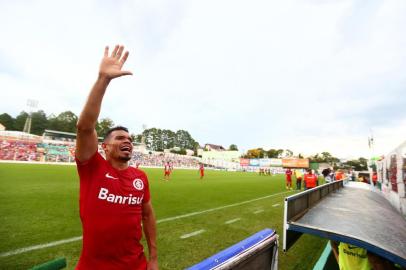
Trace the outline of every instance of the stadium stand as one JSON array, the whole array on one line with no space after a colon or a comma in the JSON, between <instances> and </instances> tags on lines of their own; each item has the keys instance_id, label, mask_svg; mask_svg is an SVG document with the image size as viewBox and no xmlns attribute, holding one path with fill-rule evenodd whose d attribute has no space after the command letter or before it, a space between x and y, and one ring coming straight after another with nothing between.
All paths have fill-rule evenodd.
<instances>
[{"instance_id":1,"label":"stadium stand","mask_svg":"<svg viewBox=\"0 0 406 270\"><path fill-rule=\"evenodd\" d=\"M42 137L20 132L0 131L0 160L37 162L55 162L74 163L75 159L75 140L71 137L76 134L70 133L47 130ZM138 164L145 167L162 167L165 162L170 162L175 168L197 168L202 159L195 157L176 154L150 151L146 153L139 152L139 148L135 147L133 153L131 164ZM99 144L99 153L104 154L100 143Z\"/></svg>"},{"instance_id":2,"label":"stadium stand","mask_svg":"<svg viewBox=\"0 0 406 270\"><path fill-rule=\"evenodd\" d=\"M38 161L39 154L37 151L37 145L38 144L24 141L2 140L0 147L0 160L4 160L27 161Z\"/></svg>"},{"instance_id":3,"label":"stadium stand","mask_svg":"<svg viewBox=\"0 0 406 270\"><path fill-rule=\"evenodd\" d=\"M133 152L131 164L140 164L141 166L154 167L162 167L165 162L170 162L174 167L179 168L197 168L200 161L200 158L170 153L154 152L150 152L150 154L145 154L138 152Z\"/></svg>"}]
</instances>

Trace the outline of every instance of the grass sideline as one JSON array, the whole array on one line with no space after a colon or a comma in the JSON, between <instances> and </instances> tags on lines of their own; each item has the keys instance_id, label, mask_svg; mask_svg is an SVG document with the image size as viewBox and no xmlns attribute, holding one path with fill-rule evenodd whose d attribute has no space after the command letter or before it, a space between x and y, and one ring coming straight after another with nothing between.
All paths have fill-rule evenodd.
<instances>
[{"instance_id":1,"label":"grass sideline","mask_svg":"<svg viewBox=\"0 0 406 270\"><path fill-rule=\"evenodd\" d=\"M42 165L34 164L0 164L0 218L2 226L0 228L0 253L75 237L81 235L81 227L78 210L78 179L75 166ZM247 203L173 220L158 223L158 245L160 269L184 269L228 247L265 228L275 229L280 236L280 245L282 240L283 198L288 194L281 194ZM206 171L205 180L200 180L197 170L175 170L169 182L163 181L163 169L145 169L149 177L153 204L158 221L173 217L239 203L286 191L283 176L260 176L253 173ZM0 258L0 269L25 269L59 257L67 257L68 269L74 269L80 254L81 240L70 243ZM311 269L323 250L326 240L310 236L303 236L288 253L279 252L279 269ZM180 236L203 229L204 233L181 240ZM226 225L227 221L238 218L235 222ZM258 214L253 213L259 210L265 210Z\"/></svg>"}]
</instances>

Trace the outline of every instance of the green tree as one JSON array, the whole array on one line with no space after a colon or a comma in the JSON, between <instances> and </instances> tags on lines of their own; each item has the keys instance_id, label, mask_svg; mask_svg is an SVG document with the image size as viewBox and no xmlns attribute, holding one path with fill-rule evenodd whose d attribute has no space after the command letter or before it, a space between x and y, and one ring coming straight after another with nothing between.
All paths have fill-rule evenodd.
<instances>
[{"instance_id":1,"label":"green tree","mask_svg":"<svg viewBox=\"0 0 406 270\"><path fill-rule=\"evenodd\" d=\"M194 150L194 156L198 156L198 151L200 148L200 144L197 142L195 142L193 150Z\"/></svg>"},{"instance_id":2,"label":"green tree","mask_svg":"<svg viewBox=\"0 0 406 270\"><path fill-rule=\"evenodd\" d=\"M232 151L238 151L238 149L237 145L233 144L232 144L229 146L229 150Z\"/></svg>"},{"instance_id":3,"label":"green tree","mask_svg":"<svg viewBox=\"0 0 406 270\"><path fill-rule=\"evenodd\" d=\"M357 161L357 159L349 160L343 163L342 166L344 168L351 168L357 171L363 171L368 169L367 166L367 160L364 158L360 157Z\"/></svg>"},{"instance_id":4,"label":"green tree","mask_svg":"<svg viewBox=\"0 0 406 270\"><path fill-rule=\"evenodd\" d=\"M133 133L130 135L133 141L133 142L140 143L141 143L142 138L142 134L139 134L137 135Z\"/></svg>"},{"instance_id":5,"label":"green tree","mask_svg":"<svg viewBox=\"0 0 406 270\"><path fill-rule=\"evenodd\" d=\"M6 113L4 113L0 115L0 124L2 124L6 129L7 130L14 130L14 125L15 119L13 117Z\"/></svg>"},{"instance_id":6,"label":"green tree","mask_svg":"<svg viewBox=\"0 0 406 270\"><path fill-rule=\"evenodd\" d=\"M163 149L170 149L174 147L175 145L175 132L172 132L174 131L163 129L161 135L162 145Z\"/></svg>"},{"instance_id":7,"label":"green tree","mask_svg":"<svg viewBox=\"0 0 406 270\"><path fill-rule=\"evenodd\" d=\"M245 154L244 158L262 158L264 157L264 153L265 153L264 149L260 148L255 148L257 149L252 149L248 150L246 156Z\"/></svg>"},{"instance_id":8,"label":"green tree","mask_svg":"<svg viewBox=\"0 0 406 270\"><path fill-rule=\"evenodd\" d=\"M96 130L98 135L99 136L104 138L108 130L110 129L114 126L114 122L109 118L103 118L98 122L96 126Z\"/></svg>"},{"instance_id":9,"label":"green tree","mask_svg":"<svg viewBox=\"0 0 406 270\"><path fill-rule=\"evenodd\" d=\"M195 141L187 131L183 130L178 130L175 134L175 146L179 147L182 149L193 149L195 144Z\"/></svg>"},{"instance_id":10,"label":"green tree","mask_svg":"<svg viewBox=\"0 0 406 270\"><path fill-rule=\"evenodd\" d=\"M31 123L31 132L32 134L41 135L43 134L48 125L48 120L46 115L44 111L40 110L36 112L33 112L31 115L32 118Z\"/></svg>"},{"instance_id":11,"label":"green tree","mask_svg":"<svg viewBox=\"0 0 406 270\"><path fill-rule=\"evenodd\" d=\"M269 149L267 152L267 156L270 158L279 158L282 153L283 153L283 149Z\"/></svg>"},{"instance_id":12,"label":"green tree","mask_svg":"<svg viewBox=\"0 0 406 270\"><path fill-rule=\"evenodd\" d=\"M292 151L288 149L286 149L285 152L285 157L292 157L293 155L293 151Z\"/></svg>"},{"instance_id":13,"label":"green tree","mask_svg":"<svg viewBox=\"0 0 406 270\"><path fill-rule=\"evenodd\" d=\"M143 131L143 135L145 138L145 143L147 148L156 151L157 149L157 145L156 141L158 140L157 131L157 129L155 128L151 128Z\"/></svg>"},{"instance_id":14,"label":"green tree","mask_svg":"<svg viewBox=\"0 0 406 270\"><path fill-rule=\"evenodd\" d=\"M187 149L194 150L196 147L196 142L187 131L181 130L174 132L170 130L163 130L155 128L151 128L143 131L143 135L145 139L145 143L148 148L155 151L161 151L165 149L170 149L174 147L178 147L181 149Z\"/></svg>"},{"instance_id":15,"label":"green tree","mask_svg":"<svg viewBox=\"0 0 406 270\"><path fill-rule=\"evenodd\" d=\"M53 114L49 116L48 121L48 129L65 132L69 132L74 133L76 132L76 125L78 118L73 112L69 111L61 112L56 118Z\"/></svg>"},{"instance_id":16,"label":"green tree","mask_svg":"<svg viewBox=\"0 0 406 270\"><path fill-rule=\"evenodd\" d=\"M333 156L328 152L321 152L323 153L319 154L318 153L313 156L309 156L310 162L324 163L327 163L331 165L335 165L336 166L339 162L340 160L337 158Z\"/></svg>"},{"instance_id":17,"label":"green tree","mask_svg":"<svg viewBox=\"0 0 406 270\"><path fill-rule=\"evenodd\" d=\"M19 131L23 131L26 120L28 117L28 113L24 111L22 111L16 118L14 124L14 126L15 130Z\"/></svg>"},{"instance_id":18,"label":"green tree","mask_svg":"<svg viewBox=\"0 0 406 270\"><path fill-rule=\"evenodd\" d=\"M362 157L361 157L358 159L360 164L361 170L367 170L368 168L367 163L367 159Z\"/></svg>"}]
</instances>

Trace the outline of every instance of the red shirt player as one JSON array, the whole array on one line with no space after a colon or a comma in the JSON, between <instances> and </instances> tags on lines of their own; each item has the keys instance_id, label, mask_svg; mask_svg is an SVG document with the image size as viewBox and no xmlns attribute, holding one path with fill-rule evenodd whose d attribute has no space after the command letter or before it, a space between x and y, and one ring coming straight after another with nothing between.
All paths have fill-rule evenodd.
<instances>
[{"instance_id":1,"label":"red shirt player","mask_svg":"<svg viewBox=\"0 0 406 270\"><path fill-rule=\"evenodd\" d=\"M286 189L292 189L292 172L293 174L292 170L288 168L285 173L286 175Z\"/></svg>"},{"instance_id":2,"label":"red shirt player","mask_svg":"<svg viewBox=\"0 0 406 270\"><path fill-rule=\"evenodd\" d=\"M199 168L200 175L200 179L202 179L204 176L204 164L202 163L200 163Z\"/></svg>"},{"instance_id":3,"label":"red shirt player","mask_svg":"<svg viewBox=\"0 0 406 270\"><path fill-rule=\"evenodd\" d=\"M104 151L106 155L106 161L98 152L98 140L95 128L100 111L102 100L108 85L112 79L125 75L131 75L130 71L122 71L121 69L128 56L128 52L123 54L124 47L117 45L110 56L106 46L104 57L100 65L99 76L90 93L77 124L76 160L80 181L80 216L82 224L83 236L82 251L76 269L135 269L158 269L156 241L156 222L151 202L147 176L140 170L129 166L128 162L131 158L133 148L131 138L126 128L118 127L111 129L107 134L102 145ZM149 251L149 261L145 256L140 241L143 227Z\"/></svg>"},{"instance_id":4,"label":"red shirt player","mask_svg":"<svg viewBox=\"0 0 406 270\"><path fill-rule=\"evenodd\" d=\"M169 180L170 175L171 171L171 167L169 163L170 162L166 162L164 166L164 180Z\"/></svg>"}]
</instances>

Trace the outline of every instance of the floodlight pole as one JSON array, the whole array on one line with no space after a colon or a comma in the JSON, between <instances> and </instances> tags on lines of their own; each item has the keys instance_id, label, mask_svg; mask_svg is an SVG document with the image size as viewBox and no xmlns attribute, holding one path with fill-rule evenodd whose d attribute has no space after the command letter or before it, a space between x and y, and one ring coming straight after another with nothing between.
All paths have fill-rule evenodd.
<instances>
[{"instance_id":1,"label":"floodlight pole","mask_svg":"<svg viewBox=\"0 0 406 270\"><path fill-rule=\"evenodd\" d=\"M24 129L23 127L23 132L28 133L30 133L31 129L32 117L32 113L35 108L37 108L38 104L38 100L28 99L27 102L28 109L29 111L28 116L25 122Z\"/></svg>"},{"instance_id":2,"label":"floodlight pole","mask_svg":"<svg viewBox=\"0 0 406 270\"><path fill-rule=\"evenodd\" d=\"M143 133L142 131L141 138L141 144L144 144L145 146L145 139L144 132L147 128L147 126L148 125L144 124L142 126Z\"/></svg>"}]
</instances>

